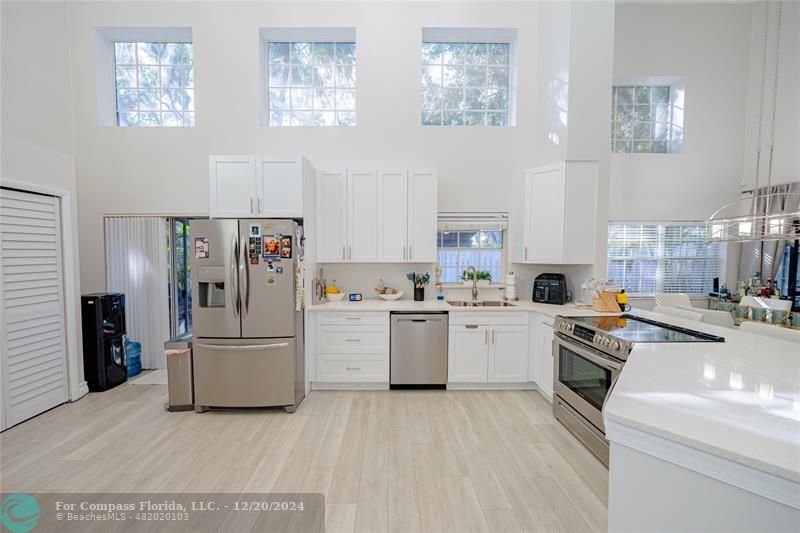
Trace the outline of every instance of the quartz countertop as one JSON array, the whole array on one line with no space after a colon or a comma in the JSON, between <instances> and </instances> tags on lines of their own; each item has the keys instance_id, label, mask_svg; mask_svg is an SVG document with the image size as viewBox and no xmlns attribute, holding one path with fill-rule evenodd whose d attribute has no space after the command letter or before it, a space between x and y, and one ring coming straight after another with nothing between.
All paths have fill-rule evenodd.
<instances>
[{"instance_id":1,"label":"quartz countertop","mask_svg":"<svg viewBox=\"0 0 800 533\"><path fill-rule=\"evenodd\" d=\"M796 482L800 482L800 346L794 343L734 329L720 327L635 309L631 314L725 337L725 343L656 343L635 345L604 408L605 421L624 425Z\"/></svg>"},{"instance_id":2,"label":"quartz countertop","mask_svg":"<svg viewBox=\"0 0 800 533\"><path fill-rule=\"evenodd\" d=\"M607 315L613 313L598 313L588 308L578 307L574 304L557 305L537 303L530 301L521 301L510 302L514 305L502 307L461 307L448 305L446 301L428 300L420 302L407 299L402 299L394 301L387 301L376 299L366 299L360 302L329 302L307 306L306 311L346 311L350 312L365 311L408 311L433 312L437 311L458 312L509 312L518 311L535 312L553 317L557 315L570 316L594 316Z\"/></svg>"}]
</instances>

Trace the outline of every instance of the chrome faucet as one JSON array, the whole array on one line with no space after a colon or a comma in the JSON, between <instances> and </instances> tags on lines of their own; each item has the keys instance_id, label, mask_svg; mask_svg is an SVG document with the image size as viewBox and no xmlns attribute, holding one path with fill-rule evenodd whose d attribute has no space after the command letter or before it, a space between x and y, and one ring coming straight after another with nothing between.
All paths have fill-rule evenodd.
<instances>
[{"instance_id":1,"label":"chrome faucet","mask_svg":"<svg viewBox=\"0 0 800 533\"><path fill-rule=\"evenodd\" d=\"M467 279L469 279L468 275L471 270L472 273L472 301L477 301L478 297L477 280L477 269L473 266L468 266L465 270L465 275L467 275Z\"/></svg>"}]
</instances>

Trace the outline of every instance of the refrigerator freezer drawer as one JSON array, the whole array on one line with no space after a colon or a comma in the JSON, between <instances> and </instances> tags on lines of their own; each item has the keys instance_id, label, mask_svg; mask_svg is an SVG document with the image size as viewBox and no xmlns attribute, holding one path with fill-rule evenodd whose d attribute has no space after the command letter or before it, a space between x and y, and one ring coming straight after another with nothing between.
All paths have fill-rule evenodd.
<instances>
[{"instance_id":1,"label":"refrigerator freezer drawer","mask_svg":"<svg viewBox=\"0 0 800 533\"><path fill-rule=\"evenodd\" d=\"M195 405L206 407L257 407L286 406L295 404L295 338L284 338L282 339L261 339L246 343L232 344L217 344L207 341L195 341L193 348L195 398Z\"/></svg>"}]
</instances>

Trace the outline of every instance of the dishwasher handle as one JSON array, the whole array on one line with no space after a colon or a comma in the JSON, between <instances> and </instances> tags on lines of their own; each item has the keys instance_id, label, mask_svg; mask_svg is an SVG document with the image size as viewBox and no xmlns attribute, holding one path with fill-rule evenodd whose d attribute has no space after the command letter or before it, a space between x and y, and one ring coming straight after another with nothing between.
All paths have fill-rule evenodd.
<instances>
[{"instance_id":1,"label":"dishwasher handle","mask_svg":"<svg viewBox=\"0 0 800 533\"><path fill-rule=\"evenodd\" d=\"M397 322L410 322L417 323L438 322L442 322L442 318L438 318L434 319L396 319Z\"/></svg>"}]
</instances>

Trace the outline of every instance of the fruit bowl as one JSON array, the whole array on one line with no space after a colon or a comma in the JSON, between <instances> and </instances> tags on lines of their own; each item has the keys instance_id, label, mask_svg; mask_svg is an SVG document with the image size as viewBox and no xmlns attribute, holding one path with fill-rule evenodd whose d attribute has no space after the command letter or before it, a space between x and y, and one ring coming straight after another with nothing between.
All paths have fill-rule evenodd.
<instances>
[{"instance_id":1,"label":"fruit bowl","mask_svg":"<svg viewBox=\"0 0 800 533\"><path fill-rule=\"evenodd\" d=\"M346 294L344 293L330 293L326 294L326 299L330 302L339 302L343 300Z\"/></svg>"},{"instance_id":2,"label":"fruit bowl","mask_svg":"<svg viewBox=\"0 0 800 533\"><path fill-rule=\"evenodd\" d=\"M379 293L378 296L383 300L390 301L394 301L399 299L403 296L404 292L402 291L398 291L398 292L391 294L387 294Z\"/></svg>"}]
</instances>

